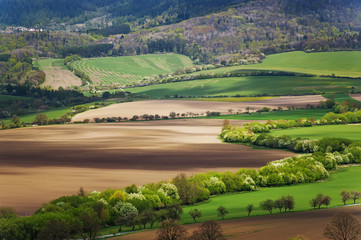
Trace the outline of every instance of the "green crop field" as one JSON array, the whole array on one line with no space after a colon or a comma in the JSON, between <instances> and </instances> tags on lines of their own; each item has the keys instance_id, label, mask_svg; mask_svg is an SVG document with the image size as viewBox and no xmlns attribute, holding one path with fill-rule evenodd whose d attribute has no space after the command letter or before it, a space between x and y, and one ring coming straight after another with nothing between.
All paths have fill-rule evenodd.
<instances>
[{"instance_id":1,"label":"green crop field","mask_svg":"<svg viewBox=\"0 0 361 240\"><path fill-rule=\"evenodd\" d=\"M283 196L290 195L294 197L295 201L295 210L300 211L309 210L314 209L309 206L309 201L319 193L331 196L332 200L329 207L333 207L343 205L341 200L340 193L342 190L351 191L361 191L361 182L358 180L361 173L361 167L351 167L341 168L336 172L330 175L329 179L323 182L304 184L290 186L267 188L262 188L258 191L245 193L232 194L222 195L211 198L209 202L192 206L187 206L183 208L182 223L192 223L193 219L189 216L188 212L192 209L196 208L203 212L200 221L220 219L217 215L217 208L222 205L228 209L229 213L225 218L227 219L245 217L247 216L246 207L249 204L254 204L254 209L251 215L264 215L269 213L259 208L259 203L264 200L269 199L274 200ZM351 200L346 203L350 204L354 202ZM275 208L274 213L280 212Z\"/></svg>"},{"instance_id":2,"label":"green crop field","mask_svg":"<svg viewBox=\"0 0 361 240\"><path fill-rule=\"evenodd\" d=\"M193 66L191 59L183 55L175 54L160 54L158 55L147 55L135 56L115 57L111 57L88 59L84 59L72 63L73 67L82 71L89 75L92 81L96 84L103 84L107 85L112 84L126 84L136 82L143 79L145 77L149 77L155 74L156 75L166 73L170 73L180 68L188 68Z\"/></svg>"},{"instance_id":3,"label":"green crop field","mask_svg":"<svg viewBox=\"0 0 361 240\"><path fill-rule=\"evenodd\" d=\"M323 96L326 98L330 98L332 96L337 103L342 103L348 101L355 102L359 104L361 103L355 99L351 97L347 94L324 94Z\"/></svg>"},{"instance_id":4,"label":"green crop field","mask_svg":"<svg viewBox=\"0 0 361 240\"><path fill-rule=\"evenodd\" d=\"M281 119L286 120L297 120L300 118L308 118L314 117L315 119L319 119L324 116L324 115L330 111L329 109L298 109L300 110L295 110L277 111L273 112L257 113L246 114L232 115L225 115L210 117L205 117L203 118L219 119L242 120L277 120Z\"/></svg>"},{"instance_id":5,"label":"green crop field","mask_svg":"<svg viewBox=\"0 0 361 240\"><path fill-rule=\"evenodd\" d=\"M42 112L40 113L43 113L47 115L49 119L54 119L59 118L66 114L67 113L71 112L72 107L66 107L62 108L54 109ZM32 113L34 114L30 114L19 116L22 123L23 122L28 123L32 123L35 119L35 118L38 113ZM10 123L10 119L6 119L4 120L6 123Z\"/></svg>"},{"instance_id":6,"label":"green crop field","mask_svg":"<svg viewBox=\"0 0 361 240\"><path fill-rule=\"evenodd\" d=\"M34 62L34 66L35 66L42 70L49 70L50 67L61 67L63 69L67 70L67 68L64 64L64 59L42 59Z\"/></svg>"},{"instance_id":7,"label":"green crop field","mask_svg":"<svg viewBox=\"0 0 361 240\"><path fill-rule=\"evenodd\" d=\"M296 138L296 137L314 139L319 139L325 137L337 137L349 139L353 141L361 141L361 125L328 125L326 126L315 126L307 128L296 128L280 130L273 130L272 133L274 135L287 135Z\"/></svg>"},{"instance_id":8,"label":"green crop field","mask_svg":"<svg viewBox=\"0 0 361 240\"><path fill-rule=\"evenodd\" d=\"M350 51L330 52L308 53L297 51L293 52L276 54L267 56L260 64L238 66L221 68L205 71L203 73L211 72L218 73L231 72L243 69L270 70L274 70L291 72L304 73L318 75L330 75L335 74L336 76L349 77L361 77L361 69L358 64L361 60L361 51Z\"/></svg>"},{"instance_id":9,"label":"green crop field","mask_svg":"<svg viewBox=\"0 0 361 240\"><path fill-rule=\"evenodd\" d=\"M175 95L187 97L191 96L195 97L200 96L217 96L221 95L234 96L238 94L242 96L253 96L266 94L273 95L307 94L311 94L317 92L340 93L344 93L353 87L357 91L361 91L361 81L354 79L343 79L327 78L313 77L287 76L253 76L249 77L242 77L220 78L179 82L126 89L133 93L144 94L151 98L163 98L167 95L171 96Z\"/></svg>"},{"instance_id":10,"label":"green crop field","mask_svg":"<svg viewBox=\"0 0 361 240\"><path fill-rule=\"evenodd\" d=\"M0 102L14 101L18 100L22 100L27 101L25 100L29 100L32 98L18 96L4 95L0 95Z\"/></svg>"}]
</instances>

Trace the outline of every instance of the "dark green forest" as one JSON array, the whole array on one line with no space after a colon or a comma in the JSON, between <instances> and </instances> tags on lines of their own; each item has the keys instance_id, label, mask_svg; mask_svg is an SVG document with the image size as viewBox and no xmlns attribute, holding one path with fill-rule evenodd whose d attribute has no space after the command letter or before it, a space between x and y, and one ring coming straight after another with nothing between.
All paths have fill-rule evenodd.
<instances>
[{"instance_id":1,"label":"dark green forest","mask_svg":"<svg viewBox=\"0 0 361 240\"><path fill-rule=\"evenodd\" d=\"M130 21L139 21L154 17L162 15L167 15L163 24L170 24L194 17L203 15L227 9L227 7L242 6L243 3L252 2L252 0L150 0L79 0L75 1L69 0L0 0L0 23L8 25L19 25L28 27L37 26L45 26L52 22L60 23L61 22L80 23L99 16L109 15L119 23ZM318 11L328 5L336 7L341 5L354 4L361 4L356 0L272 0L277 4L283 7L285 12L291 14L302 14L311 11Z\"/></svg>"}]
</instances>

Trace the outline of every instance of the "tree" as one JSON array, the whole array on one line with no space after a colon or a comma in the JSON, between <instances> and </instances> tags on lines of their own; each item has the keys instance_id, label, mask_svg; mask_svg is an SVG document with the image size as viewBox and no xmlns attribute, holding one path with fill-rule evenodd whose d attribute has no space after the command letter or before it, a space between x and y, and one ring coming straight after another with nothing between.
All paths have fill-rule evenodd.
<instances>
[{"instance_id":1,"label":"tree","mask_svg":"<svg viewBox=\"0 0 361 240\"><path fill-rule=\"evenodd\" d=\"M321 201L321 204L326 206L327 208L329 204L330 205L332 198L329 196L324 196Z\"/></svg>"},{"instance_id":2,"label":"tree","mask_svg":"<svg viewBox=\"0 0 361 240\"><path fill-rule=\"evenodd\" d=\"M310 205L315 208L318 207L320 209L323 204L323 198L326 197L322 194L321 193L317 194L315 198L310 201Z\"/></svg>"},{"instance_id":3,"label":"tree","mask_svg":"<svg viewBox=\"0 0 361 240\"><path fill-rule=\"evenodd\" d=\"M97 214L94 210L90 209L86 209L80 216L80 219L82 223L80 234L84 240L95 240L101 227L101 222L97 215Z\"/></svg>"},{"instance_id":4,"label":"tree","mask_svg":"<svg viewBox=\"0 0 361 240\"><path fill-rule=\"evenodd\" d=\"M206 189L200 181L191 181L187 178L185 174L178 174L173 180L172 178L172 183L177 187L179 196L183 203L184 204L191 204L208 199L210 195L209 191Z\"/></svg>"},{"instance_id":5,"label":"tree","mask_svg":"<svg viewBox=\"0 0 361 240\"><path fill-rule=\"evenodd\" d=\"M150 210L143 211L141 214L146 220L150 225L151 229L153 228L154 223L156 223L157 222L159 217L158 213L153 210L150 209Z\"/></svg>"},{"instance_id":6,"label":"tree","mask_svg":"<svg viewBox=\"0 0 361 240\"><path fill-rule=\"evenodd\" d=\"M351 191L351 197L354 201L354 204L357 202L355 201L361 197L361 192L353 191Z\"/></svg>"},{"instance_id":7,"label":"tree","mask_svg":"<svg viewBox=\"0 0 361 240\"><path fill-rule=\"evenodd\" d=\"M345 204L343 205L346 205L346 201L350 199L351 199L351 195L350 192L348 192L344 190L340 193L340 194L342 198L343 203Z\"/></svg>"},{"instance_id":8,"label":"tree","mask_svg":"<svg viewBox=\"0 0 361 240\"><path fill-rule=\"evenodd\" d=\"M159 240L181 240L186 239L187 233L184 227L182 227L178 221L174 220L164 220L161 224L161 225L157 232L157 236L156 239Z\"/></svg>"},{"instance_id":9,"label":"tree","mask_svg":"<svg viewBox=\"0 0 361 240\"><path fill-rule=\"evenodd\" d=\"M16 128L21 127L20 119L17 115L13 115L11 118L11 122L10 127L12 128Z\"/></svg>"},{"instance_id":10,"label":"tree","mask_svg":"<svg viewBox=\"0 0 361 240\"><path fill-rule=\"evenodd\" d=\"M352 215L348 212L338 212L332 219L330 224L328 224L324 230L324 236L328 238L328 239L337 240L353 240L360 239L361 235L361 223Z\"/></svg>"},{"instance_id":11,"label":"tree","mask_svg":"<svg viewBox=\"0 0 361 240\"><path fill-rule=\"evenodd\" d=\"M222 240L224 239L224 235L223 235L221 226L215 221L206 221L199 226L199 228L195 230L190 238L192 240Z\"/></svg>"},{"instance_id":12,"label":"tree","mask_svg":"<svg viewBox=\"0 0 361 240\"><path fill-rule=\"evenodd\" d=\"M284 206L286 212L288 208L289 212L290 211L294 209L295 207L295 201L293 196L287 195L289 196L285 196L285 198L283 195L282 199L284 203Z\"/></svg>"},{"instance_id":13,"label":"tree","mask_svg":"<svg viewBox=\"0 0 361 240\"><path fill-rule=\"evenodd\" d=\"M246 208L248 212L248 215L249 217L254 208L253 204L249 204L249 206L248 204Z\"/></svg>"},{"instance_id":14,"label":"tree","mask_svg":"<svg viewBox=\"0 0 361 240\"><path fill-rule=\"evenodd\" d=\"M69 225L66 221L53 218L46 222L45 226L42 228L38 235L39 240L57 240L70 239L71 235L70 232L71 230Z\"/></svg>"},{"instance_id":15,"label":"tree","mask_svg":"<svg viewBox=\"0 0 361 240\"><path fill-rule=\"evenodd\" d=\"M280 211L280 213L285 206L285 203L283 198L280 199L278 199L274 201L274 207L279 209Z\"/></svg>"},{"instance_id":16,"label":"tree","mask_svg":"<svg viewBox=\"0 0 361 240\"><path fill-rule=\"evenodd\" d=\"M228 210L223 206L219 206L217 210L218 213L219 214L217 215L222 217L222 221L224 218L224 216L228 214Z\"/></svg>"},{"instance_id":17,"label":"tree","mask_svg":"<svg viewBox=\"0 0 361 240\"><path fill-rule=\"evenodd\" d=\"M35 124L42 125L47 125L48 123L48 117L47 115L43 113L38 113L40 114L37 114L33 123Z\"/></svg>"},{"instance_id":18,"label":"tree","mask_svg":"<svg viewBox=\"0 0 361 240\"><path fill-rule=\"evenodd\" d=\"M309 201L311 202L309 202L311 207L314 207L314 210L318 205L318 200L315 198L314 198Z\"/></svg>"},{"instance_id":19,"label":"tree","mask_svg":"<svg viewBox=\"0 0 361 240\"><path fill-rule=\"evenodd\" d=\"M196 224L196 221L197 223L196 218L200 218L202 216L202 212L197 209L191 209L189 212L189 213L193 219Z\"/></svg>"},{"instance_id":20,"label":"tree","mask_svg":"<svg viewBox=\"0 0 361 240\"><path fill-rule=\"evenodd\" d=\"M265 200L261 202L260 201L260 205L261 209L269 211L269 212L271 215L273 210L274 204L273 200L269 199L268 199L266 200Z\"/></svg>"},{"instance_id":21,"label":"tree","mask_svg":"<svg viewBox=\"0 0 361 240\"><path fill-rule=\"evenodd\" d=\"M0 207L0 219L6 219L16 216L16 213L14 208L10 207Z\"/></svg>"},{"instance_id":22,"label":"tree","mask_svg":"<svg viewBox=\"0 0 361 240\"><path fill-rule=\"evenodd\" d=\"M130 203L118 202L114 208L116 210L117 214L117 221L119 225L119 231L122 231L121 227L123 226L121 225L127 224L131 222L133 222L134 218L138 215L138 210Z\"/></svg>"}]
</instances>

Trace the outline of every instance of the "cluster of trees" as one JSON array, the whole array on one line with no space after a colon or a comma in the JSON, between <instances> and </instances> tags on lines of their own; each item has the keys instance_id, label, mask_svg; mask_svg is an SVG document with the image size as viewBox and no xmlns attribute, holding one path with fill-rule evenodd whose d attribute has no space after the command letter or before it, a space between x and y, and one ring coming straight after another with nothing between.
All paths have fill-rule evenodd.
<instances>
[{"instance_id":1,"label":"cluster of trees","mask_svg":"<svg viewBox=\"0 0 361 240\"><path fill-rule=\"evenodd\" d=\"M93 57L97 57L108 56L113 48L113 44L104 43L104 44L83 45L81 46L73 46L65 47L59 50L59 54L64 58L68 56L74 55L78 55L82 57L90 58Z\"/></svg>"},{"instance_id":2,"label":"cluster of trees","mask_svg":"<svg viewBox=\"0 0 361 240\"><path fill-rule=\"evenodd\" d=\"M51 57L53 58L61 56L58 53L60 49L72 46L87 45L94 43L94 38L90 36L84 34L80 35L79 34L61 31L46 31L42 32L23 32L8 34L0 34L0 53L10 53L16 54L20 51L21 53L25 48L29 57Z\"/></svg>"},{"instance_id":3,"label":"cluster of trees","mask_svg":"<svg viewBox=\"0 0 361 240\"><path fill-rule=\"evenodd\" d=\"M90 29L89 28L88 33L91 33L101 35L107 37L108 37L111 35L123 34L127 34L131 32L131 28L129 24L121 24L117 25L112 25L111 27L107 27L98 29Z\"/></svg>"},{"instance_id":4,"label":"cluster of trees","mask_svg":"<svg viewBox=\"0 0 361 240\"><path fill-rule=\"evenodd\" d=\"M350 123L361 123L361 110L354 112L348 112L340 114L336 114L332 112L326 114L325 116L318 120L301 118L297 121L292 120L286 121L287 120L272 121L270 120L264 124L255 122L243 125L245 127L233 127L227 123L224 126L220 137L226 142L235 142L246 143L273 148L286 149L297 152L309 153L316 152L333 152L335 151L342 152L351 144L350 140L339 138L330 138L326 137L320 140L300 139L302 138L293 139L288 136L273 136L268 133L273 129L282 129L298 127L311 127L315 125L345 124Z\"/></svg>"},{"instance_id":5,"label":"cluster of trees","mask_svg":"<svg viewBox=\"0 0 361 240\"><path fill-rule=\"evenodd\" d=\"M18 53L17 55L13 54L0 54L0 83L24 83L33 85L38 86L45 81L45 73L32 65L32 60L30 56L30 53L24 50L24 51Z\"/></svg>"},{"instance_id":6,"label":"cluster of trees","mask_svg":"<svg viewBox=\"0 0 361 240\"><path fill-rule=\"evenodd\" d=\"M272 214L274 208L275 209L279 209L279 210L281 213L283 209L285 212L293 210L295 207L295 201L293 197L294 196L287 195L289 196L283 196L280 198L275 200L269 199L263 200L265 201L260 202L260 208L269 212L269 214ZM248 206L247 209L250 209Z\"/></svg>"},{"instance_id":7,"label":"cluster of trees","mask_svg":"<svg viewBox=\"0 0 361 240\"><path fill-rule=\"evenodd\" d=\"M8 118L13 115L17 115L19 116L32 113L41 112L51 108L56 108L61 107L78 105L92 102L97 101L102 99L96 96L86 97L81 93L77 91L73 90L65 90L61 88L58 90L51 90L44 88L35 87L31 85L27 84L23 85L3 83L4 84L0 84L0 94L21 97L25 97L13 100L9 99L9 100L0 102L0 118Z\"/></svg>"},{"instance_id":8,"label":"cluster of trees","mask_svg":"<svg viewBox=\"0 0 361 240\"><path fill-rule=\"evenodd\" d=\"M182 227L178 221L172 220L167 220L162 222L158 231L157 230L157 235L156 240L198 240L205 239L220 240L224 240L225 238L222 232L222 228L221 228L220 224L215 221L207 221L203 223L189 236L189 234L184 227Z\"/></svg>"},{"instance_id":9,"label":"cluster of trees","mask_svg":"<svg viewBox=\"0 0 361 240\"><path fill-rule=\"evenodd\" d=\"M82 86L84 86L93 82L91 80L89 76L84 72L78 69L74 68L71 64L73 62L81 60L81 58L79 55L75 54L73 55L72 55L65 57L64 61L64 65L66 65L69 70L75 74L73 75L75 75L80 78L82 82Z\"/></svg>"},{"instance_id":10,"label":"cluster of trees","mask_svg":"<svg viewBox=\"0 0 361 240\"><path fill-rule=\"evenodd\" d=\"M200 114L191 112L183 113L170 112L168 116L156 114L152 114L134 115L130 118L126 117L108 117L98 118L98 117L93 119L95 123L107 122L111 122L132 121L144 121L159 120L164 119L162 120L179 118L192 117L196 117L205 115L210 116L218 116L221 114L218 112L213 112L207 111L205 114L203 113Z\"/></svg>"},{"instance_id":11,"label":"cluster of trees","mask_svg":"<svg viewBox=\"0 0 361 240\"><path fill-rule=\"evenodd\" d=\"M310 203L310 206L316 208L317 206L319 210L323 204L324 205L327 207L330 205L332 198L330 196L324 195L320 193L318 194L317 194L315 198L311 199L309 203Z\"/></svg>"},{"instance_id":12,"label":"cluster of trees","mask_svg":"<svg viewBox=\"0 0 361 240\"><path fill-rule=\"evenodd\" d=\"M340 194L342 198L342 202L343 202L345 206L347 201L352 199L354 204L356 204L356 200L360 198L361 196L361 192L355 191L347 191L343 190Z\"/></svg>"}]
</instances>

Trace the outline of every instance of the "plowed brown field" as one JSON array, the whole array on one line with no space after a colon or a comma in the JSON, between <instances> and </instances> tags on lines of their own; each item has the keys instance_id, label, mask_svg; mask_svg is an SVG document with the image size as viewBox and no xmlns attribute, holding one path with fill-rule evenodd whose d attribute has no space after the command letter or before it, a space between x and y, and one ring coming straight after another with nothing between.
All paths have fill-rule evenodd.
<instances>
[{"instance_id":1,"label":"plowed brown field","mask_svg":"<svg viewBox=\"0 0 361 240\"><path fill-rule=\"evenodd\" d=\"M227 240L287 240L300 234L305 236L312 240L316 240L327 239L323 237L323 230L337 212L342 211L349 211L361 221L361 206L357 206L355 207L334 208L332 209L320 210L273 215L246 218L222 221L220 223ZM119 237L111 238L113 240L124 240L155 239L156 231L147 231ZM198 224L185 225L185 227L189 233L198 227Z\"/></svg>"},{"instance_id":2,"label":"plowed brown field","mask_svg":"<svg viewBox=\"0 0 361 240\"><path fill-rule=\"evenodd\" d=\"M130 118L134 115L152 114L156 114L168 116L170 112L182 113L186 113L190 112L200 114L204 114L208 111L215 111L223 113L227 113L230 108L235 112L240 110L244 112L246 111L246 107L252 107L256 110L260 109L264 107L276 108L280 106L285 108L289 106L305 106L308 104L317 105L320 101L325 100L321 95L312 95L310 96L288 96L259 101L249 102L219 102L199 101L177 100L152 100L126 103L116 104L103 108L87 111L74 116L73 121L82 121L85 119L92 121L96 118L111 117L126 117Z\"/></svg>"},{"instance_id":3,"label":"plowed brown field","mask_svg":"<svg viewBox=\"0 0 361 240\"><path fill-rule=\"evenodd\" d=\"M120 188L134 183L139 185L160 180L169 180L181 172L189 174L208 171L237 171L240 167L251 168L257 168L263 166L266 162L282 158L293 154L285 151L269 150L256 150L245 146L232 144L223 144L217 138L221 128L222 120L179 120L107 124L67 125L37 127L0 131L0 191L4 194L0 194L0 206L13 206L23 215L29 214L40 207L42 203L63 195L75 193L82 186L88 191L101 190L108 188Z\"/></svg>"}]
</instances>

